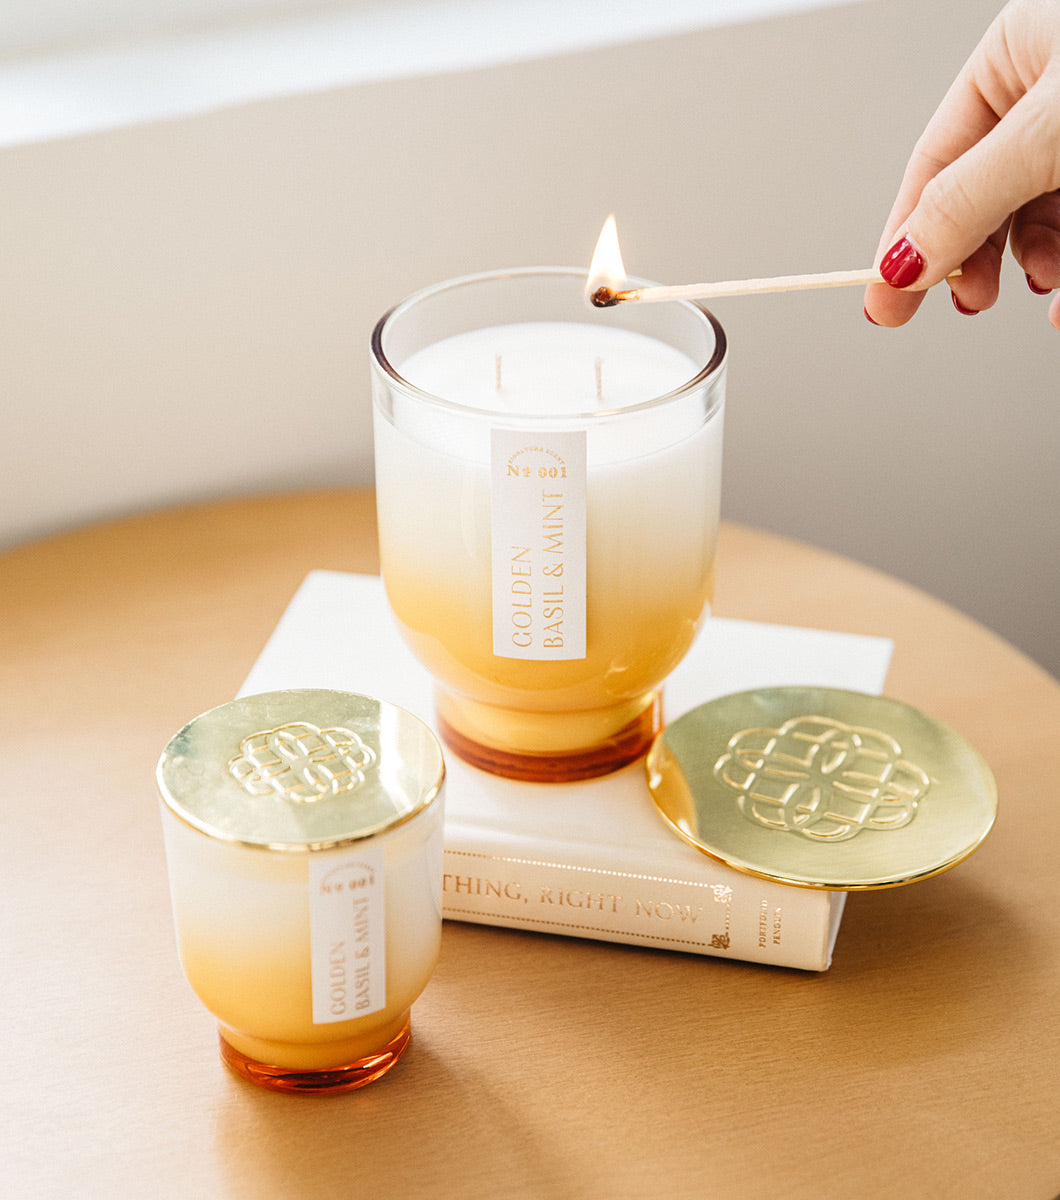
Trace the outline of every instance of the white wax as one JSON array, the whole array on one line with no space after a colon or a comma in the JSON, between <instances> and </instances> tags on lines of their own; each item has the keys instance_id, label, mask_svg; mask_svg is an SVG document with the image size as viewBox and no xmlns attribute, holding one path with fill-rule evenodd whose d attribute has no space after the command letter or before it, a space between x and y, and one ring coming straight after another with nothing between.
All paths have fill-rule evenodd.
<instances>
[{"instance_id":1,"label":"white wax","mask_svg":"<svg viewBox=\"0 0 1060 1200\"><path fill-rule=\"evenodd\" d=\"M690 357L661 341L630 331L585 323L537 322L484 328L447 338L424 348L398 366L402 376L425 392L472 407L517 414L571 413L628 407L666 394L691 380L700 368Z\"/></svg>"}]
</instances>

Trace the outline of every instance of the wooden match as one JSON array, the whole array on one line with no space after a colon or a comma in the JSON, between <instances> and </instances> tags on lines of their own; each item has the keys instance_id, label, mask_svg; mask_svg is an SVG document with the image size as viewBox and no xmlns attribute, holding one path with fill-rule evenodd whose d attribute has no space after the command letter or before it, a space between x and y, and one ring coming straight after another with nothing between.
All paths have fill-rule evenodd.
<instances>
[{"instance_id":1,"label":"wooden match","mask_svg":"<svg viewBox=\"0 0 1060 1200\"><path fill-rule=\"evenodd\" d=\"M746 279L684 285L652 286L616 291L604 284L591 293L591 302L597 307L606 307L629 302L687 301L713 299L721 297L863 285L885 281L875 268L866 269ZM959 268L948 277L953 278L962 274Z\"/></svg>"}]
</instances>

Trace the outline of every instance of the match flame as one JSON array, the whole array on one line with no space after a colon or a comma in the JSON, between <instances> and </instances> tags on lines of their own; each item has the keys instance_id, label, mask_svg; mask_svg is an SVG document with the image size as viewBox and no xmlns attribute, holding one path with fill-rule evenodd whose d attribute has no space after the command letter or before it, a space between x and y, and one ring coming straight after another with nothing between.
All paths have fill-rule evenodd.
<instances>
[{"instance_id":1,"label":"match flame","mask_svg":"<svg viewBox=\"0 0 1060 1200\"><path fill-rule=\"evenodd\" d=\"M608 216L601 231L591 262L586 287L586 297L598 306L606 306L613 303L615 294L626 289L628 283L618 240L616 219L613 214Z\"/></svg>"}]
</instances>

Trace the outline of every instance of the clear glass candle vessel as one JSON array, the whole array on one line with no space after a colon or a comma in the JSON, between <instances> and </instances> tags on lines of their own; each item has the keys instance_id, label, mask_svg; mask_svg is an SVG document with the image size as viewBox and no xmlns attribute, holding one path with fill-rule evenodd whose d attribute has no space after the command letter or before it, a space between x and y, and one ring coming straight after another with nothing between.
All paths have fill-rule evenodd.
<instances>
[{"instance_id":1,"label":"clear glass candle vessel","mask_svg":"<svg viewBox=\"0 0 1060 1200\"><path fill-rule=\"evenodd\" d=\"M584 299L585 272L574 269L527 269L456 279L416 294L382 317L372 337L376 480L382 571L391 608L407 643L435 680L438 726L444 740L461 757L493 773L536 781L577 779L606 773L642 755L660 725L660 684L688 650L712 598L720 496L726 345L724 332L712 314L690 303L628 304L597 310Z\"/></svg>"},{"instance_id":2,"label":"clear glass candle vessel","mask_svg":"<svg viewBox=\"0 0 1060 1200\"><path fill-rule=\"evenodd\" d=\"M429 980L438 955L441 926L443 759L438 741L421 721L390 704L350 693L304 690L263 694L233 701L198 717L171 739L158 765L158 782L174 917L181 962L190 986L219 1023L222 1059L238 1074L263 1087L286 1092L336 1092L363 1086L391 1068L409 1043L411 1006Z\"/></svg>"}]
</instances>

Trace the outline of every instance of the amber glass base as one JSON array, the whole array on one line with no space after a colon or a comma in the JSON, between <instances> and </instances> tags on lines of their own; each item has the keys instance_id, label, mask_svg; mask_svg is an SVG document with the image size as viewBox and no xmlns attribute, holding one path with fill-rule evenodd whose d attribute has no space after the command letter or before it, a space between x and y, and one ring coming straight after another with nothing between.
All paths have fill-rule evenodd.
<instances>
[{"instance_id":1,"label":"amber glass base","mask_svg":"<svg viewBox=\"0 0 1060 1200\"><path fill-rule=\"evenodd\" d=\"M390 1070L405 1051L410 1039L410 1022L406 1021L400 1031L376 1053L353 1062L325 1069L303 1070L272 1065L254 1060L237 1050L220 1034L220 1048L222 1061L238 1075L258 1086L278 1092L309 1094L335 1094L360 1088L372 1082Z\"/></svg>"},{"instance_id":2,"label":"amber glass base","mask_svg":"<svg viewBox=\"0 0 1060 1200\"><path fill-rule=\"evenodd\" d=\"M603 742L588 748L554 753L517 752L479 743L464 735L438 714L438 731L446 745L458 756L477 768L493 774L522 781L548 783L578 781L605 775L631 763L646 753L661 725L661 699L657 693L653 702L632 721Z\"/></svg>"}]
</instances>

